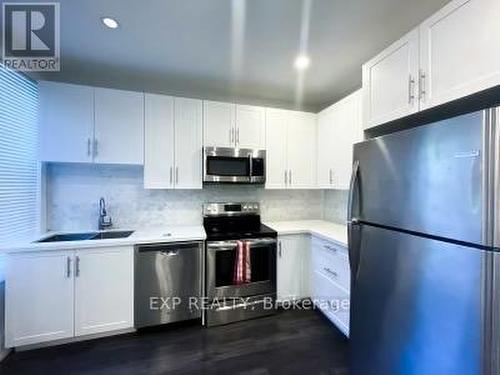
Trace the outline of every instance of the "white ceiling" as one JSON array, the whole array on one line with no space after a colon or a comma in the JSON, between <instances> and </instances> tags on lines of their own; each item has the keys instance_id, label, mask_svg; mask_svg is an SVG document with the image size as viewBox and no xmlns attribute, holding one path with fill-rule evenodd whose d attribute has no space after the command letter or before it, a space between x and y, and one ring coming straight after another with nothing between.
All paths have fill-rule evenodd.
<instances>
[{"instance_id":1,"label":"white ceiling","mask_svg":"<svg viewBox=\"0 0 500 375\"><path fill-rule=\"evenodd\" d=\"M62 72L42 75L47 79L195 97L318 111L361 86L361 65L445 4L449 0L61 0L61 54ZM293 59L301 49L307 51L312 61L310 68L301 79L293 67ZM114 16L121 24L117 31L103 28L99 18L106 15Z\"/></svg>"}]
</instances>

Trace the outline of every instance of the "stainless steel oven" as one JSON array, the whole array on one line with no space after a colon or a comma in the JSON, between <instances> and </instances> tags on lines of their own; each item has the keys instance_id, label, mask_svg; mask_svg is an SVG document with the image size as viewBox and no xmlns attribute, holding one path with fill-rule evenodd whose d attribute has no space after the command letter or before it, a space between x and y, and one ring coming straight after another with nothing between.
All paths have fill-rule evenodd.
<instances>
[{"instance_id":1,"label":"stainless steel oven","mask_svg":"<svg viewBox=\"0 0 500 375\"><path fill-rule=\"evenodd\" d=\"M224 298L243 297L275 293L276 289L276 256L277 238L246 239L242 238L241 241L248 241L251 249L252 281L248 283L236 285L233 284L233 273L235 261L237 243L235 240L223 241L208 241L206 246L207 256L206 272L207 280L207 296L211 299L218 298Z\"/></svg>"},{"instance_id":2,"label":"stainless steel oven","mask_svg":"<svg viewBox=\"0 0 500 375\"><path fill-rule=\"evenodd\" d=\"M276 298L276 279L277 235L276 231L260 222L260 205L256 202L244 202L232 203L208 203L203 206L204 227L207 234L205 257L205 293L210 307L204 311L204 325L212 326L269 315L275 312L274 308L269 308L269 302L272 306ZM246 250L244 257L251 270L248 278L243 282L236 277L239 262L242 256L238 249L238 243L244 244Z\"/></svg>"},{"instance_id":3,"label":"stainless steel oven","mask_svg":"<svg viewBox=\"0 0 500 375\"><path fill-rule=\"evenodd\" d=\"M204 164L203 169L204 173L203 180L206 183L232 183L255 184L265 184L265 177L266 151L262 150L215 147L204 147Z\"/></svg>"}]
</instances>

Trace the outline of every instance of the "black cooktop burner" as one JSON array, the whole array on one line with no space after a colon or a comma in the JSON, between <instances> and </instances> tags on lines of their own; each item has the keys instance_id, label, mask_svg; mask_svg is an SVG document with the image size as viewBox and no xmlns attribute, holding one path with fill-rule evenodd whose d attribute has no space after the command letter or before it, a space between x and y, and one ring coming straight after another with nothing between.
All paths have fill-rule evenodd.
<instances>
[{"instance_id":1,"label":"black cooktop burner","mask_svg":"<svg viewBox=\"0 0 500 375\"><path fill-rule=\"evenodd\" d=\"M250 215L246 216L226 217L204 217L204 226L207 236L207 240L213 241L222 240L231 240L257 238L269 237L273 238L277 237L277 232L260 222L260 215Z\"/></svg>"}]
</instances>

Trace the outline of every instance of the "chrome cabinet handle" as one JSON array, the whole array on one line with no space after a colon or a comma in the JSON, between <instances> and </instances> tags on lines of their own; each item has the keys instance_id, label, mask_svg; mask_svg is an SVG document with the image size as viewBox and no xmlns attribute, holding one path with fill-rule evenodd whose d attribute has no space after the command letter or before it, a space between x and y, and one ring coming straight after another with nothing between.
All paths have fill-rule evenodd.
<instances>
[{"instance_id":1,"label":"chrome cabinet handle","mask_svg":"<svg viewBox=\"0 0 500 375\"><path fill-rule=\"evenodd\" d=\"M282 256L282 244L280 240L279 242L279 258L283 257Z\"/></svg>"},{"instance_id":2,"label":"chrome cabinet handle","mask_svg":"<svg viewBox=\"0 0 500 375\"><path fill-rule=\"evenodd\" d=\"M179 181L179 171L178 167L176 167L175 174L176 185Z\"/></svg>"},{"instance_id":3,"label":"chrome cabinet handle","mask_svg":"<svg viewBox=\"0 0 500 375\"><path fill-rule=\"evenodd\" d=\"M232 128L230 128L229 131L229 143L232 143Z\"/></svg>"},{"instance_id":4,"label":"chrome cabinet handle","mask_svg":"<svg viewBox=\"0 0 500 375\"><path fill-rule=\"evenodd\" d=\"M239 144L240 142L240 137L239 126L236 130L236 143Z\"/></svg>"},{"instance_id":5,"label":"chrome cabinet handle","mask_svg":"<svg viewBox=\"0 0 500 375\"><path fill-rule=\"evenodd\" d=\"M421 100L425 100L426 92L426 75L424 71L422 70L420 70L419 75L419 99Z\"/></svg>"},{"instance_id":6,"label":"chrome cabinet handle","mask_svg":"<svg viewBox=\"0 0 500 375\"><path fill-rule=\"evenodd\" d=\"M329 179L331 186L333 183L333 173L332 169L330 169L329 174Z\"/></svg>"},{"instance_id":7,"label":"chrome cabinet handle","mask_svg":"<svg viewBox=\"0 0 500 375\"><path fill-rule=\"evenodd\" d=\"M91 141L90 136L87 140L87 156L91 156Z\"/></svg>"},{"instance_id":8,"label":"chrome cabinet handle","mask_svg":"<svg viewBox=\"0 0 500 375\"><path fill-rule=\"evenodd\" d=\"M94 157L96 157L98 154L98 141L95 137L94 141L94 145L93 149L94 153Z\"/></svg>"},{"instance_id":9,"label":"chrome cabinet handle","mask_svg":"<svg viewBox=\"0 0 500 375\"><path fill-rule=\"evenodd\" d=\"M66 277L69 278L71 277L71 257L68 256L67 258L66 265Z\"/></svg>"},{"instance_id":10,"label":"chrome cabinet handle","mask_svg":"<svg viewBox=\"0 0 500 375\"><path fill-rule=\"evenodd\" d=\"M414 93L415 85L415 81L410 73L408 83L408 103L411 105L413 102L415 98L415 91Z\"/></svg>"},{"instance_id":11,"label":"chrome cabinet handle","mask_svg":"<svg viewBox=\"0 0 500 375\"><path fill-rule=\"evenodd\" d=\"M337 273L329 268L325 267L324 266L324 271L326 271L326 272L334 277L338 277L338 273Z\"/></svg>"},{"instance_id":12,"label":"chrome cabinet handle","mask_svg":"<svg viewBox=\"0 0 500 375\"><path fill-rule=\"evenodd\" d=\"M284 175L284 181L286 186L288 182L287 183L288 178L288 174L287 170L285 170Z\"/></svg>"},{"instance_id":13,"label":"chrome cabinet handle","mask_svg":"<svg viewBox=\"0 0 500 375\"><path fill-rule=\"evenodd\" d=\"M290 168L289 173L289 184L291 187L292 183L292 171Z\"/></svg>"},{"instance_id":14,"label":"chrome cabinet handle","mask_svg":"<svg viewBox=\"0 0 500 375\"><path fill-rule=\"evenodd\" d=\"M79 256L76 256L75 271L75 276L78 277L80 276L80 260Z\"/></svg>"},{"instance_id":15,"label":"chrome cabinet handle","mask_svg":"<svg viewBox=\"0 0 500 375\"><path fill-rule=\"evenodd\" d=\"M172 185L173 181L173 168L171 165L170 170L170 185Z\"/></svg>"}]
</instances>

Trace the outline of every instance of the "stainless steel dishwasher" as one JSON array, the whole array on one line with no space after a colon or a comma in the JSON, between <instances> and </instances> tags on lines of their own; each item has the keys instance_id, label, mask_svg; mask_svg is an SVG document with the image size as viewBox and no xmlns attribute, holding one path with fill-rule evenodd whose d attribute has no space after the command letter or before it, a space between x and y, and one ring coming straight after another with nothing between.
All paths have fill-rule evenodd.
<instances>
[{"instance_id":1,"label":"stainless steel dishwasher","mask_svg":"<svg viewBox=\"0 0 500 375\"><path fill-rule=\"evenodd\" d=\"M198 307L200 303L199 299L202 295L203 247L203 242L183 242L181 243L171 243L140 245L135 247L135 327L138 328L193 319L201 317L201 311ZM198 305L191 303L197 298Z\"/></svg>"}]
</instances>

